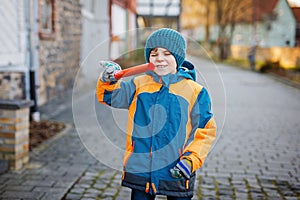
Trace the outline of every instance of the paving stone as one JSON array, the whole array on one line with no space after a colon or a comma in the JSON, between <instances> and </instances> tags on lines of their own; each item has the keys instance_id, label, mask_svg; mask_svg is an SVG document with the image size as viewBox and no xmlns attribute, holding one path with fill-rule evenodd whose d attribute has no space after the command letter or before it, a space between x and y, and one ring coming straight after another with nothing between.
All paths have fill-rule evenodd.
<instances>
[{"instance_id":1,"label":"paving stone","mask_svg":"<svg viewBox=\"0 0 300 200\"><path fill-rule=\"evenodd\" d=\"M281 194L286 197L292 197L297 195L292 191L288 189L285 190L284 188L282 191L281 189Z\"/></svg>"},{"instance_id":2,"label":"paving stone","mask_svg":"<svg viewBox=\"0 0 300 200\"><path fill-rule=\"evenodd\" d=\"M230 197L232 200L233 196L233 191L229 190L219 190L218 193L219 196L222 197L224 197L220 199L226 198L225 197L227 198Z\"/></svg>"},{"instance_id":3,"label":"paving stone","mask_svg":"<svg viewBox=\"0 0 300 200\"><path fill-rule=\"evenodd\" d=\"M267 196L271 198L269 199L277 198L281 198L280 195L277 190L273 189L275 190L271 189L264 189L264 191L267 195Z\"/></svg>"},{"instance_id":4,"label":"paving stone","mask_svg":"<svg viewBox=\"0 0 300 200\"><path fill-rule=\"evenodd\" d=\"M25 182L23 181L25 181L27 180L17 179L10 179L6 181L5 184L10 186L11 185L16 185L14 186L21 185Z\"/></svg>"},{"instance_id":5,"label":"paving stone","mask_svg":"<svg viewBox=\"0 0 300 200\"><path fill-rule=\"evenodd\" d=\"M6 186L5 189L7 191L28 191L28 192L32 191L35 186L23 186L19 185L17 186Z\"/></svg>"},{"instance_id":6,"label":"paving stone","mask_svg":"<svg viewBox=\"0 0 300 200\"><path fill-rule=\"evenodd\" d=\"M244 187L235 187L234 190L235 188L235 192L242 193L248 193L249 192L248 188Z\"/></svg>"},{"instance_id":7,"label":"paving stone","mask_svg":"<svg viewBox=\"0 0 300 200\"><path fill-rule=\"evenodd\" d=\"M108 188L105 190L104 191L102 195L105 196L115 196L117 194L118 190L118 188Z\"/></svg>"},{"instance_id":8,"label":"paving stone","mask_svg":"<svg viewBox=\"0 0 300 200\"><path fill-rule=\"evenodd\" d=\"M55 191L54 191L50 193L46 193L41 199L42 200L50 200L61 199L65 196L64 195L63 193L55 193Z\"/></svg>"},{"instance_id":9,"label":"paving stone","mask_svg":"<svg viewBox=\"0 0 300 200\"><path fill-rule=\"evenodd\" d=\"M294 197L285 197L284 196L285 200L298 200L300 198Z\"/></svg>"},{"instance_id":10,"label":"paving stone","mask_svg":"<svg viewBox=\"0 0 300 200\"><path fill-rule=\"evenodd\" d=\"M62 188L68 187L66 188L71 188L71 187L74 183L76 181L72 180L71 181L69 180L61 179L57 181L53 184L53 187L58 187L56 188L64 187Z\"/></svg>"},{"instance_id":11,"label":"paving stone","mask_svg":"<svg viewBox=\"0 0 300 200\"><path fill-rule=\"evenodd\" d=\"M254 199L266 199L266 196L264 194L255 192L251 192L250 194L253 200Z\"/></svg>"},{"instance_id":12,"label":"paving stone","mask_svg":"<svg viewBox=\"0 0 300 200\"><path fill-rule=\"evenodd\" d=\"M201 192L202 195L205 196L215 196L216 195L216 191L214 190L210 190L202 189Z\"/></svg>"},{"instance_id":13,"label":"paving stone","mask_svg":"<svg viewBox=\"0 0 300 200\"><path fill-rule=\"evenodd\" d=\"M236 199L241 200L245 200L250 198L247 197L249 197L248 193L242 192L235 192L235 195Z\"/></svg>"},{"instance_id":14,"label":"paving stone","mask_svg":"<svg viewBox=\"0 0 300 200\"><path fill-rule=\"evenodd\" d=\"M56 188L50 187L52 188L48 187L40 187L36 186L35 188L34 186L33 192L37 192L52 193L61 194L63 197L63 195L66 191L66 188Z\"/></svg>"},{"instance_id":15,"label":"paving stone","mask_svg":"<svg viewBox=\"0 0 300 200\"><path fill-rule=\"evenodd\" d=\"M95 198L95 199L99 196L101 196L101 192L97 190L92 189L88 189L84 194L83 197Z\"/></svg>"},{"instance_id":16,"label":"paving stone","mask_svg":"<svg viewBox=\"0 0 300 200\"><path fill-rule=\"evenodd\" d=\"M102 190L106 188L108 186L105 184L97 183L93 185L93 189L94 188Z\"/></svg>"},{"instance_id":17,"label":"paving stone","mask_svg":"<svg viewBox=\"0 0 300 200\"><path fill-rule=\"evenodd\" d=\"M131 195L131 189L125 187L121 187L118 195L116 198L116 199L121 200L130 199Z\"/></svg>"},{"instance_id":18,"label":"paving stone","mask_svg":"<svg viewBox=\"0 0 300 200\"><path fill-rule=\"evenodd\" d=\"M215 195L210 195L212 196L209 195L207 196L202 196L201 199L204 200L215 200L216 199Z\"/></svg>"},{"instance_id":19,"label":"paving stone","mask_svg":"<svg viewBox=\"0 0 300 200\"><path fill-rule=\"evenodd\" d=\"M107 196L102 198L104 200L113 200L114 198L115 197Z\"/></svg>"},{"instance_id":20,"label":"paving stone","mask_svg":"<svg viewBox=\"0 0 300 200\"><path fill-rule=\"evenodd\" d=\"M33 192L17 191L6 191L2 194L1 194L0 198L7 199L19 198L20 199L39 199L46 193L42 192Z\"/></svg>"},{"instance_id":21,"label":"paving stone","mask_svg":"<svg viewBox=\"0 0 300 200\"><path fill-rule=\"evenodd\" d=\"M109 184L111 180L109 179L104 179L101 177L100 176L98 180L96 180L96 184L101 184L108 185Z\"/></svg>"},{"instance_id":22,"label":"paving stone","mask_svg":"<svg viewBox=\"0 0 300 200\"><path fill-rule=\"evenodd\" d=\"M84 188L80 188L76 187L78 188L74 188L69 191L73 194L82 194L87 190Z\"/></svg>"},{"instance_id":23,"label":"paving stone","mask_svg":"<svg viewBox=\"0 0 300 200\"><path fill-rule=\"evenodd\" d=\"M65 200L81 200L82 196L83 195L79 194L68 193L65 198Z\"/></svg>"},{"instance_id":24,"label":"paving stone","mask_svg":"<svg viewBox=\"0 0 300 200\"><path fill-rule=\"evenodd\" d=\"M83 195L82 193L82 199L97 199L98 195L96 196L92 194L88 194L84 193Z\"/></svg>"},{"instance_id":25,"label":"paving stone","mask_svg":"<svg viewBox=\"0 0 300 200\"><path fill-rule=\"evenodd\" d=\"M28 186L42 186L46 187L46 186L50 187L54 185L55 183L54 181L44 180L43 181L37 180L24 180L26 181L22 182L22 185L26 186L30 185Z\"/></svg>"}]
</instances>

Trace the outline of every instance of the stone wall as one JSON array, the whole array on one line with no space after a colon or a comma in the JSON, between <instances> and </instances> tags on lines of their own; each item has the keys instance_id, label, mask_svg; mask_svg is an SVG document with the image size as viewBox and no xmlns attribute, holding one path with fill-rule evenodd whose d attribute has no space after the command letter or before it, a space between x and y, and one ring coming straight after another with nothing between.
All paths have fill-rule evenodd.
<instances>
[{"instance_id":1,"label":"stone wall","mask_svg":"<svg viewBox=\"0 0 300 200\"><path fill-rule=\"evenodd\" d=\"M0 75L0 99L8 100L17 99L24 99L25 97L25 78L24 73L18 72L1 72Z\"/></svg>"},{"instance_id":2,"label":"stone wall","mask_svg":"<svg viewBox=\"0 0 300 200\"><path fill-rule=\"evenodd\" d=\"M79 0L60 0L55 2L55 28L54 37L49 39L40 39L39 44L39 78L38 82L39 86L38 95L38 104L40 105L45 103L55 97L58 97L66 91L72 88L75 77L80 65L80 50L82 30L81 27L81 8Z\"/></svg>"}]
</instances>

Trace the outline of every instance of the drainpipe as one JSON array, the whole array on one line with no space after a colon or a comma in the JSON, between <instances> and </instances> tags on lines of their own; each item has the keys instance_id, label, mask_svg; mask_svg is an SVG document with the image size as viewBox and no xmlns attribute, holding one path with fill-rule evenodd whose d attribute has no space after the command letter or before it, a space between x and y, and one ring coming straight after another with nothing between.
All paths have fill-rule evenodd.
<instances>
[{"instance_id":1,"label":"drainpipe","mask_svg":"<svg viewBox=\"0 0 300 200\"><path fill-rule=\"evenodd\" d=\"M111 60L111 56L112 42L112 35L113 37L112 30L112 7L113 3L112 0L109 0L108 3L109 4L108 7L109 11L108 9L109 13L109 55L108 55Z\"/></svg>"},{"instance_id":2,"label":"drainpipe","mask_svg":"<svg viewBox=\"0 0 300 200\"><path fill-rule=\"evenodd\" d=\"M39 40L38 35L38 0L25 0L26 4L27 28L28 40L27 38L28 44L28 49L27 64L29 67L29 85L30 99L34 101L34 105L31 108L31 116L34 121L40 121L40 114L38 110L38 97L37 93L38 85L38 67L39 63L38 58L38 44Z\"/></svg>"}]
</instances>

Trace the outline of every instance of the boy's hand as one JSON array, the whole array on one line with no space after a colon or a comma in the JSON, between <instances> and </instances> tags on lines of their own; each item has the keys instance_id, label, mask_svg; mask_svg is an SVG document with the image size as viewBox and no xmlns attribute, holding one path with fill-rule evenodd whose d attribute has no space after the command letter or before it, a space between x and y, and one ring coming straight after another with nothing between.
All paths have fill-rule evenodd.
<instances>
[{"instance_id":1,"label":"boy's hand","mask_svg":"<svg viewBox=\"0 0 300 200\"><path fill-rule=\"evenodd\" d=\"M190 177L192 169L192 163L191 161L186 159L182 159L181 161L177 163L175 167L171 169L170 170L172 177L176 178L180 178L184 176L186 179L190 179Z\"/></svg>"},{"instance_id":2,"label":"boy's hand","mask_svg":"<svg viewBox=\"0 0 300 200\"><path fill-rule=\"evenodd\" d=\"M106 82L118 81L117 80L114 76L115 72L119 71L120 69L121 71L121 67L116 63L111 61L100 61L100 65L106 69L101 73L100 77L101 81Z\"/></svg>"}]
</instances>

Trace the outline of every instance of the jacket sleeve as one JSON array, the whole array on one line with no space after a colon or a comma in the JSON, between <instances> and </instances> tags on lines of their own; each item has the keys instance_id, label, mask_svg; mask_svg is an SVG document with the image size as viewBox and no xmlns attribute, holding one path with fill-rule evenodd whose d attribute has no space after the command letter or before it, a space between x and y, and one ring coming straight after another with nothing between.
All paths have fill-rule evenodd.
<instances>
[{"instance_id":1,"label":"jacket sleeve","mask_svg":"<svg viewBox=\"0 0 300 200\"><path fill-rule=\"evenodd\" d=\"M209 95L206 89L203 87L197 98L197 99L192 109L191 114L192 131L188 137L185 147L183 151L183 155L181 159L185 158L192 161L192 173L198 169L203 165L204 161L207 156L214 141L216 137L216 124L211 111L211 103Z\"/></svg>"},{"instance_id":2,"label":"jacket sleeve","mask_svg":"<svg viewBox=\"0 0 300 200\"><path fill-rule=\"evenodd\" d=\"M128 108L131 103L133 97L135 92L135 85L133 79L131 81L127 82L119 80L120 81L114 82L102 82L99 78L97 83L96 90L96 96L99 102L116 108Z\"/></svg>"}]
</instances>

